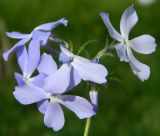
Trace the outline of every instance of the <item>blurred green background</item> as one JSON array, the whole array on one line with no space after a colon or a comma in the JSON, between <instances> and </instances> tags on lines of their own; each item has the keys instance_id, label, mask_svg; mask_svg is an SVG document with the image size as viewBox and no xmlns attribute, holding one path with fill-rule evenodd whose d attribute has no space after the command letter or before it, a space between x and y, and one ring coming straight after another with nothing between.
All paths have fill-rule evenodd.
<instances>
[{"instance_id":1,"label":"blurred green background","mask_svg":"<svg viewBox=\"0 0 160 136\"><path fill-rule=\"evenodd\" d=\"M125 9L132 4L134 4L139 17L139 21L132 31L130 37L131 38L147 33L153 35L159 46L160 40L160 3L158 0L154 3L150 5L143 5L134 0L78 0L31 0L0 0L0 54L11 47L16 41L8 38L4 35L4 31L19 31L23 33L30 33L34 27L44 23L54 21L60 18L65 17L69 20L69 24L66 28L62 26L55 29L56 33L60 35L67 41L72 41L76 52L81 45L90 40L99 40L97 42L92 43L85 49L89 51L91 58L98 52L97 51L104 47L105 41L108 34L107 30L98 14L102 11L106 11L110 13L111 22L119 31L119 22L122 14ZM151 70L151 75L148 81L142 82L133 74L128 64L120 62L115 53L115 56L106 58L101 61L107 68L111 74L109 76L107 89L100 87L99 95L99 110L97 115L92 121L90 132L90 136L160 136L160 61L159 63L160 52L158 46L156 52L150 55L135 54L140 61L150 66ZM82 136L85 125L85 120L80 120L70 111L64 108L66 122L64 128L60 131L55 133L50 129L46 128L43 123L43 116L38 111L36 105L24 106L19 104L13 97L12 93L16 84L13 75L14 71L20 71L15 60L15 55L13 55L6 64L0 55L0 136ZM75 88L71 93L80 95L88 98L88 90L84 83ZM120 79L120 82L113 79L115 78Z\"/></svg>"}]
</instances>

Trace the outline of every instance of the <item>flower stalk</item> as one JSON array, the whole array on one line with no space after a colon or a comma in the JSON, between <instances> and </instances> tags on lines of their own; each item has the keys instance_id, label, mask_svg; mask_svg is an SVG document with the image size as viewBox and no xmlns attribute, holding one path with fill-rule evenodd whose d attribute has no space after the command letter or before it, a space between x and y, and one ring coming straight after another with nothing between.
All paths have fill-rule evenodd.
<instances>
[{"instance_id":1,"label":"flower stalk","mask_svg":"<svg viewBox=\"0 0 160 136\"><path fill-rule=\"evenodd\" d=\"M83 136L89 136L89 131L91 123L91 118L87 118L85 127L84 134Z\"/></svg>"}]
</instances>

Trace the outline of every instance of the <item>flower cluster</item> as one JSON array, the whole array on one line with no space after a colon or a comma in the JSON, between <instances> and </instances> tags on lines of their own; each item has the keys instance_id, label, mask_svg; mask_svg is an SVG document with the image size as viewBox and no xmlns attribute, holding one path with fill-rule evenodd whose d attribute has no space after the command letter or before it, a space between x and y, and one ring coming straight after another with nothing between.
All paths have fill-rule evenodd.
<instances>
[{"instance_id":1,"label":"flower cluster","mask_svg":"<svg viewBox=\"0 0 160 136\"><path fill-rule=\"evenodd\" d=\"M108 73L107 69L101 64L99 64L99 58L101 57L97 56L92 60L73 54L67 47L67 43L59 39L57 42L58 36L57 38L53 31L57 26L61 25L67 26L68 21L64 17L58 21L44 24L37 27L29 34L24 34L17 32L6 32L7 36L14 39L21 39L14 46L3 54L3 58L7 61L10 54L14 52L16 53L18 63L21 70L22 74L15 72L15 78L18 84L15 88L13 94L17 101L24 105L36 103L40 112L44 115L44 123L46 127L51 128L55 131L60 130L64 125L65 120L61 105L67 108L76 114L80 119L89 118L95 115L97 111L98 105L98 93L95 86L97 84L105 84L107 81L106 76L107 78ZM119 58L122 61L128 62L130 65L134 74L138 76L142 81L148 79L150 72L150 68L146 65L141 63L134 57L131 48L135 51L140 53L147 54L151 53L155 51L156 45L155 41L153 37L149 35L143 35L138 37L131 40L128 39L130 30L136 23L138 19L135 11L132 5L131 7L127 8L124 12L121 19L120 26L121 34L115 30L110 22L108 13L102 13L100 14L104 22L108 29L110 36L115 40L119 42L115 45L112 46L116 49ZM86 99L79 96L73 95L68 94L69 91L79 84L80 84L81 80L88 81L91 85L91 90L89 94L91 102ZM50 40L56 41L59 47L59 52L55 55L58 55L60 66L58 66L54 59L52 55L42 52L41 47L47 47Z\"/></svg>"},{"instance_id":2,"label":"flower cluster","mask_svg":"<svg viewBox=\"0 0 160 136\"><path fill-rule=\"evenodd\" d=\"M67 25L67 20L63 18L55 22L44 24L37 27L29 34L23 34L16 32L7 33L7 37L18 39L22 39L9 50L3 54L4 59L7 60L9 55L13 52L15 52L17 57L18 63L23 74L15 73L15 78L18 84L19 85L15 87L15 91L13 93L14 97L22 104L26 105L34 103L37 103L39 111L44 115L44 123L47 127L51 128L55 131L59 130L63 127L64 123L64 115L60 104L64 106L72 111L81 119L90 117L96 114L91 103L87 100L81 97L73 95L67 95L67 92L76 86L83 80L88 81L99 84L102 84L106 82L106 77L108 73L106 68L102 65L94 62L83 57L75 55L66 48L63 42L59 43L60 51L59 55L59 60L62 64L58 69L57 65L52 56L46 53L41 54L40 46L47 46L47 43L50 38L56 38L52 32L53 29L60 24ZM39 75L32 76L37 69ZM28 48L24 45L29 43Z\"/></svg>"}]
</instances>

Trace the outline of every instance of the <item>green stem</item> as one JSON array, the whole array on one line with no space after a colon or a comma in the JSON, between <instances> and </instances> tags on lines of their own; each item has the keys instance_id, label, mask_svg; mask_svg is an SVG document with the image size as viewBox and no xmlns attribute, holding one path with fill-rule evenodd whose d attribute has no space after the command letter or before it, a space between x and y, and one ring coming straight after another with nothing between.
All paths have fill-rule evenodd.
<instances>
[{"instance_id":1,"label":"green stem","mask_svg":"<svg viewBox=\"0 0 160 136\"><path fill-rule=\"evenodd\" d=\"M84 134L83 136L89 136L88 133L89 135L89 131L91 122L91 118L87 118L85 127Z\"/></svg>"}]
</instances>

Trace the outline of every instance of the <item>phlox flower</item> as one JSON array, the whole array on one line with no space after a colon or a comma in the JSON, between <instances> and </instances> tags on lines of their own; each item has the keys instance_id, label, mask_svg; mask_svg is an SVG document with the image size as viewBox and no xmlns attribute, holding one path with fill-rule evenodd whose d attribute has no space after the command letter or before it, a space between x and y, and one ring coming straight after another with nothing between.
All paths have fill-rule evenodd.
<instances>
[{"instance_id":1,"label":"phlox flower","mask_svg":"<svg viewBox=\"0 0 160 136\"><path fill-rule=\"evenodd\" d=\"M140 53L145 54L149 54L155 51L156 47L155 38L154 38L150 35L147 34L143 35L142 35L131 40L129 40L129 33L138 20L137 14L133 7L134 6L131 6L125 10L121 18L120 25L120 30L121 34L115 30L111 23L109 18L109 14L103 12L100 14L107 28L108 28L109 34L112 38L118 42L115 46L118 56L122 62L123 61L124 61L129 63L134 74L138 76L141 81L147 80L149 78L150 74L150 67L138 61L134 56L132 52L132 49L137 52Z\"/></svg>"},{"instance_id":2,"label":"phlox flower","mask_svg":"<svg viewBox=\"0 0 160 136\"><path fill-rule=\"evenodd\" d=\"M80 119L87 118L91 117L91 116L95 115L95 113L93 109L93 106L85 99L81 97L73 95L70 95L57 93L57 88L62 88L63 84L63 79L66 75L61 75L63 76L57 77L57 84L52 83L54 84L51 86L47 87L48 82L52 82L51 79L44 80L44 83L42 87L36 86L32 84L27 84L23 86L21 86L15 87L15 91L13 92L14 96L21 104L26 105L34 103L38 103L38 108L41 113L44 114L44 123L46 127L51 128L55 131L59 130L64 126L65 120L61 105L62 105L70 110L76 114ZM44 73L47 75L56 75L59 70L59 68L57 71L57 66L51 56L44 53L42 56L40 65L39 65L38 69L40 73Z\"/></svg>"},{"instance_id":3,"label":"phlox flower","mask_svg":"<svg viewBox=\"0 0 160 136\"><path fill-rule=\"evenodd\" d=\"M31 40L31 43L29 44L33 44L44 45L42 46L46 45L46 44L48 40L51 35L51 32L53 29L61 24L64 24L62 25L67 26L68 21L64 18L63 18L59 20L58 21L49 23L43 24L39 26L34 29L33 30L30 34L24 34L17 32L7 32L6 35L11 38L16 39L20 39L20 41L15 44L15 45L3 54L3 57L6 62L8 60L8 56L13 52L17 51L17 49L24 45Z\"/></svg>"},{"instance_id":4,"label":"phlox flower","mask_svg":"<svg viewBox=\"0 0 160 136\"><path fill-rule=\"evenodd\" d=\"M97 63L92 62L92 61L82 57L75 55L62 45L60 45L61 51L60 55L59 56L59 61L61 61L63 63L56 73L51 75L46 78L47 83L45 85L46 88L54 88L52 86L56 87L56 88L57 93L62 93L67 90L65 89L70 89L74 87L80 83L82 79L86 81L96 82L94 83L102 84L106 82L106 77L108 73L107 69L102 65ZM52 89L50 90L52 93ZM58 85L61 84L63 85ZM57 87L55 86L59 86Z\"/></svg>"}]
</instances>

